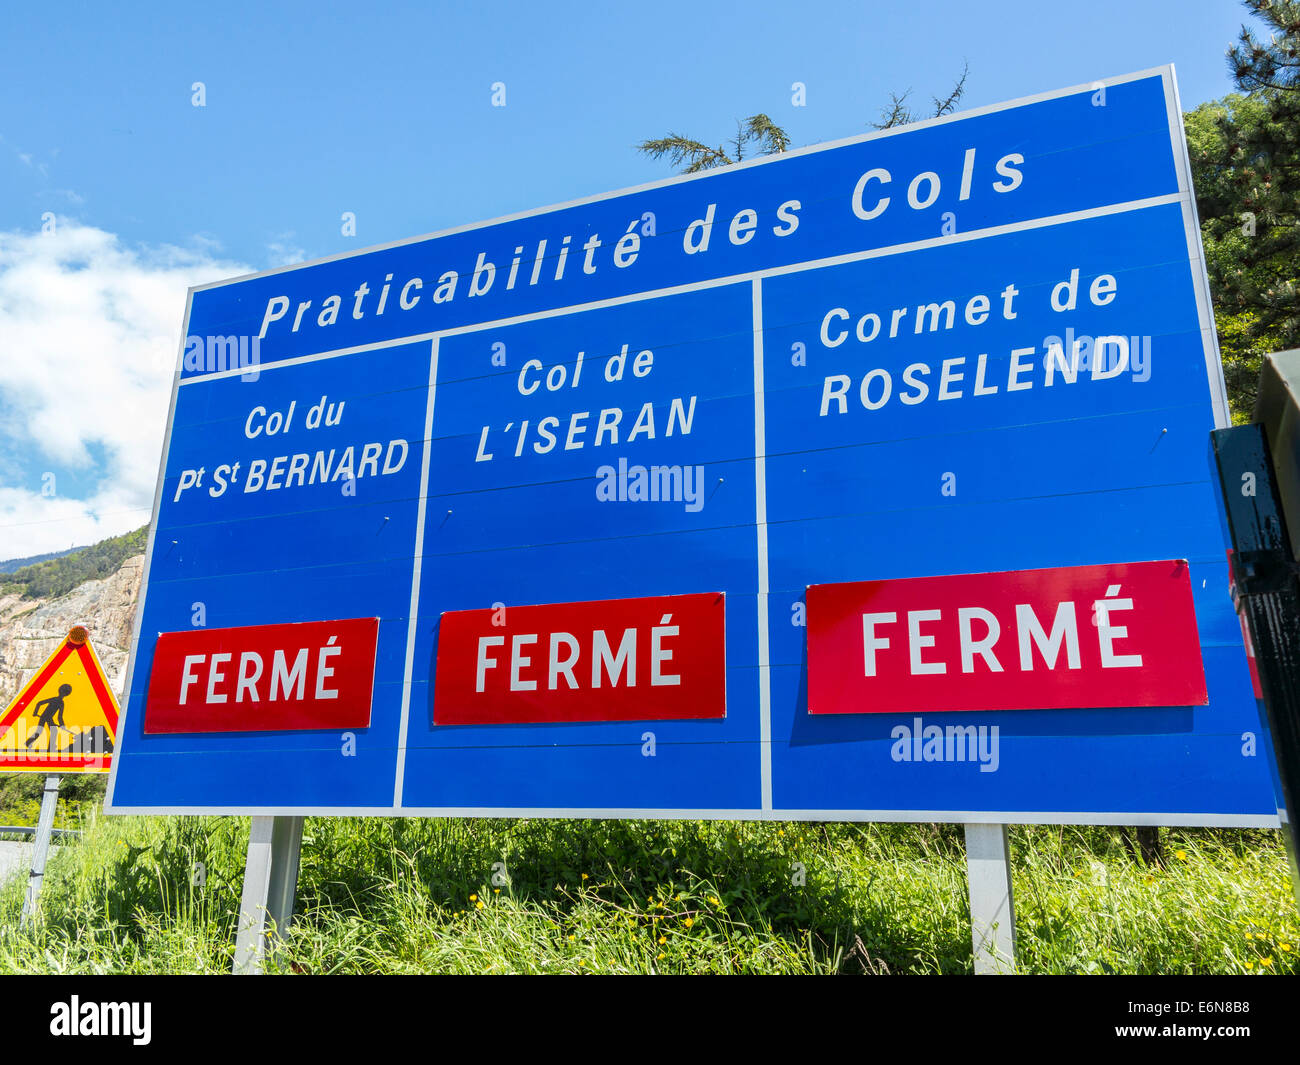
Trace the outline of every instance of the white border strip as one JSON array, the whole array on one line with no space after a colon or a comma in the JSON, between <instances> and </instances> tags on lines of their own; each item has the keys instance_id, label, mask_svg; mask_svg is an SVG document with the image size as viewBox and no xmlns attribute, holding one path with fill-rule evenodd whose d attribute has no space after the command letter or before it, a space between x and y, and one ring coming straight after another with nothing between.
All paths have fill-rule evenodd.
<instances>
[{"instance_id":1,"label":"white border strip","mask_svg":"<svg viewBox=\"0 0 1300 1065\"><path fill-rule=\"evenodd\" d=\"M118 751L126 727L145 611L145 602L156 545L156 534L169 454L194 290L190 289L187 296L182 328L179 341L166 426L161 452L145 558L128 656L128 661L121 701L116 734L114 740L115 745L104 806L105 812L113 812L113 798L119 762Z\"/></svg>"},{"instance_id":2,"label":"white border strip","mask_svg":"<svg viewBox=\"0 0 1300 1065\"><path fill-rule=\"evenodd\" d=\"M760 783L761 807L764 812L772 811L771 682L771 668L769 650L769 589L768 538L766 500L764 355L761 278L755 278L752 283L755 449L755 531L757 543L757 586L756 607L757 613L760 749Z\"/></svg>"},{"instance_id":3,"label":"white border strip","mask_svg":"<svg viewBox=\"0 0 1300 1065\"><path fill-rule=\"evenodd\" d=\"M1231 415L1212 307L1211 292L1191 174L1190 161L1174 69L1171 64L1163 75L1171 138L1171 143L1183 213L1189 260L1202 335L1204 356L1217 429L1231 426Z\"/></svg>"},{"instance_id":4,"label":"white border strip","mask_svg":"<svg viewBox=\"0 0 1300 1065\"><path fill-rule=\"evenodd\" d=\"M417 519L403 683L399 725L398 746L393 805L400 808L404 781L414 655L416 642L418 609L423 557L423 547L436 391L439 350L439 339L434 337L431 344L431 351L421 479L417 509Z\"/></svg>"},{"instance_id":5,"label":"white border strip","mask_svg":"<svg viewBox=\"0 0 1300 1065\"><path fill-rule=\"evenodd\" d=\"M1151 813L1117 813L1012 811L779 809L766 812L749 808L700 810L628 808L536 807L354 807L307 806L261 807L238 806L206 807L128 807L108 813L148 815L392 817L464 817L677 820L726 820L756 822L838 821L847 822L906 823L1093 825L1244 828L1278 828L1277 814Z\"/></svg>"}]
</instances>

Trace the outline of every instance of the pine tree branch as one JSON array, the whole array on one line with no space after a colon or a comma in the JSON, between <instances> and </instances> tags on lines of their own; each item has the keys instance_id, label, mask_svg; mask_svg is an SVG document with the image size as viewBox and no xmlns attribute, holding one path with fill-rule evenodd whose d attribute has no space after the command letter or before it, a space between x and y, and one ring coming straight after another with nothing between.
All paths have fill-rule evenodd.
<instances>
[{"instance_id":1,"label":"pine tree branch","mask_svg":"<svg viewBox=\"0 0 1300 1065\"><path fill-rule=\"evenodd\" d=\"M656 160L667 158L673 167L683 173L694 173L734 162L721 147L711 148L698 141L676 134L670 133L667 137L647 140L637 145L638 150Z\"/></svg>"},{"instance_id":2,"label":"pine tree branch","mask_svg":"<svg viewBox=\"0 0 1300 1065\"><path fill-rule=\"evenodd\" d=\"M775 124L771 118L762 112L744 120L745 139L758 142L763 150L761 154L778 154L787 150L790 144L790 138L782 128Z\"/></svg>"},{"instance_id":3,"label":"pine tree branch","mask_svg":"<svg viewBox=\"0 0 1300 1065\"><path fill-rule=\"evenodd\" d=\"M906 104L906 100L912 90L908 89L901 94L891 93L889 107L880 111L881 122L871 124L876 130L883 130L910 123L914 119Z\"/></svg>"},{"instance_id":4,"label":"pine tree branch","mask_svg":"<svg viewBox=\"0 0 1300 1065\"><path fill-rule=\"evenodd\" d=\"M964 95L967 80L969 73L969 61L964 61L962 72L948 96L941 100L936 97L932 97L934 108L934 117L940 117L953 112Z\"/></svg>"}]
</instances>

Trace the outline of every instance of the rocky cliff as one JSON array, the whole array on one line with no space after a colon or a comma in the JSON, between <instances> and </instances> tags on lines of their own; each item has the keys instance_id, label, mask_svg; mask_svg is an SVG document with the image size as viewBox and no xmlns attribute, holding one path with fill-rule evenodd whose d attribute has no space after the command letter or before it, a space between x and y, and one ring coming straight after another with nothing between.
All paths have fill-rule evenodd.
<instances>
[{"instance_id":1,"label":"rocky cliff","mask_svg":"<svg viewBox=\"0 0 1300 1065\"><path fill-rule=\"evenodd\" d=\"M135 611L140 589L144 555L127 558L117 571L104 578L85 581L66 595L48 599L25 599L16 594L0 595L0 709L7 705L59 644L74 624L83 624L89 629L91 642L117 695L121 698Z\"/></svg>"}]
</instances>

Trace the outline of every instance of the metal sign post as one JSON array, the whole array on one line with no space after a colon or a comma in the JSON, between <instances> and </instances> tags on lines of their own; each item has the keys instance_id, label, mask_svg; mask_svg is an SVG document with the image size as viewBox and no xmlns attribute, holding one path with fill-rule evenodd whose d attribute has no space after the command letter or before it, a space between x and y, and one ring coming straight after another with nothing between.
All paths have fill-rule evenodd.
<instances>
[{"instance_id":1,"label":"metal sign post","mask_svg":"<svg viewBox=\"0 0 1300 1065\"><path fill-rule=\"evenodd\" d=\"M251 822L233 968L234 974L257 974L261 972L266 954L272 940L286 938L291 921L298 878L303 817L253 816Z\"/></svg>"},{"instance_id":2,"label":"metal sign post","mask_svg":"<svg viewBox=\"0 0 1300 1065\"><path fill-rule=\"evenodd\" d=\"M976 975L1012 974L1015 968L1015 938L1014 911L1007 826L1003 824L966 824L965 830L974 966Z\"/></svg>"},{"instance_id":3,"label":"metal sign post","mask_svg":"<svg viewBox=\"0 0 1300 1065\"><path fill-rule=\"evenodd\" d=\"M47 775L45 782L37 827L27 890L20 921L20 927L26 927L29 921L35 914L46 865L56 808L60 777L56 775Z\"/></svg>"}]
</instances>

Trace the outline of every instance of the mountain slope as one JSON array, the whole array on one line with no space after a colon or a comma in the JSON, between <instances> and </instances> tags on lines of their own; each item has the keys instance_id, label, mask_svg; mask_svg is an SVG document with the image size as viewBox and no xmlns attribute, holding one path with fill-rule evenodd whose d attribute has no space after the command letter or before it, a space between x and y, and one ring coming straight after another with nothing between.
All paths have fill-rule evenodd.
<instances>
[{"instance_id":1,"label":"mountain slope","mask_svg":"<svg viewBox=\"0 0 1300 1065\"><path fill-rule=\"evenodd\" d=\"M84 548L73 547L63 551L53 552L21 558L17 558L0 561L0 574L7 574L26 567L42 562L59 558L73 553Z\"/></svg>"},{"instance_id":2,"label":"mountain slope","mask_svg":"<svg viewBox=\"0 0 1300 1065\"><path fill-rule=\"evenodd\" d=\"M144 557L142 551L119 560L106 575L78 583L60 595L24 597L25 586L0 586L0 708L7 706L75 624L85 624L90 631L91 642L102 663L110 683L120 699L143 568Z\"/></svg>"},{"instance_id":3,"label":"mountain slope","mask_svg":"<svg viewBox=\"0 0 1300 1065\"><path fill-rule=\"evenodd\" d=\"M8 573L0 573L0 593L17 592L29 599L58 597L67 594L84 581L107 577L116 571L125 559L144 552L147 545L147 526L133 532L101 541L93 545L20 567Z\"/></svg>"}]
</instances>

